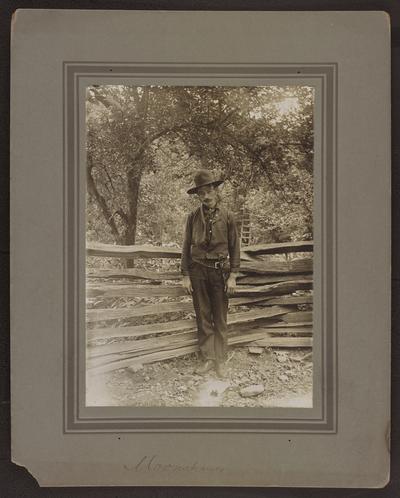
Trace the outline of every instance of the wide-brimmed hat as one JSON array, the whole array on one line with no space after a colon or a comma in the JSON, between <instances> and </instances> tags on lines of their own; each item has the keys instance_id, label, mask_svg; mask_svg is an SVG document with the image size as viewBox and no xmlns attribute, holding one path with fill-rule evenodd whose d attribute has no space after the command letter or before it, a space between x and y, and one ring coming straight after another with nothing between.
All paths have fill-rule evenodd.
<instances>
[{"instance_id":1,"label":"wide-brimmed hat","mask_svg":"<svg viewBox=\"0 0 400 498\"><path fill-rule=\"evenodd\" d=\"M208 185L212 185L217 186L223 183L225 180L217 180L212 172L208 170L202 169L197 171L194 177L194 182L195 186L190 188L187 192L188 194L192 194L196 193L198 189L204 186Z\"/></svg>"}]
</instances>

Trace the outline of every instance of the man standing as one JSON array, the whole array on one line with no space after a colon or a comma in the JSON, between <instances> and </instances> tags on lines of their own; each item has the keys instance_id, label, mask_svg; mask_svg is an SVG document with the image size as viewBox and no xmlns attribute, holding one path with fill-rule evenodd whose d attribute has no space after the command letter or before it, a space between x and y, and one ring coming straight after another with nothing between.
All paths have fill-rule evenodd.
<instances>
[{"instance_id":1,"label":"man standing","mask_svg":"<svg viewBox=\"0 0 400 498\"><path fill-rule=\"evenodd\" d=\"M188 215L182 252L181 269L183 276L183 285L187 291L192 296L196 317L200 350L204 359L204 363L196 369L196 373L205 373L215 367L218 376L223 378L226 374L225 362L227 351L227 328L228 294L234 294L236 286L236 279L240 264L240 242L233 214L220 205L219 193L217 189L224 180L217 180L209 170L199 170L194 177L195 186L188 190L188 194L197 194L201 205Z\"/></svg>"}]
</instances>

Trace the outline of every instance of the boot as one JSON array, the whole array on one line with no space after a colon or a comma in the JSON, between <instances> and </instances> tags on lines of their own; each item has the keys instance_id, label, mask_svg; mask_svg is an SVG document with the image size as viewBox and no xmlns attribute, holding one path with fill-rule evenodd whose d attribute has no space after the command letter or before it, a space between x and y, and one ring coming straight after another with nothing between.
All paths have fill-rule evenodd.
<instances>
[{"instance_id":1,"label":"boot","mask_svg":"<svg viewBox=\"0 0 400 498\"><path fill-rule=\"evenodd\" d=\"M204 374L211 370L214 366L214 362L215 363L213 360L207 359L202 365L196 368L195 373L198 374Z\"/></svg>"},{"instance_id":2,"label":"boot","mask_svg":"<svg viewBox=\"0 0 400 498\"><path fill-rule=\"evenodd\" d=\"M227 375L227 368L224 362L217 362L216 365L216 370L217 376L221 378L225 378Z\"/></svg>"}]
</instances>

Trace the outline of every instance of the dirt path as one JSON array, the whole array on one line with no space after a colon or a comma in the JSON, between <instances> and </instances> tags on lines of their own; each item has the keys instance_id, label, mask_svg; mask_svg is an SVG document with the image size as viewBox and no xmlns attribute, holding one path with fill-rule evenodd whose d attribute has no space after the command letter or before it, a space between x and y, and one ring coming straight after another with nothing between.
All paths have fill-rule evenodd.
<instances>
[{"instance_id":1,"label":"dirt path","mask_svg":"<svg viewBox=\"0 0 400 498\"><path fill-rule=\"evenodd\" d=\"M125 369L87 378L87 406L228 406L251 407L312 407L312 357L309 350L304 349L271 351L267 350L258 355L250 354L247 347L238 347L232 350L227 367L228 372L226 379L219 379L212 370L203 376L193 374L198 361L193 355L144 366L136 371ZM254 397L243 397L240 391L253 385L263 386L263 391Z\"/></svg>"},{"instance_id":2,"label":"dirt path","mask_svg":"<svg viewBox=\"0 0 400 498\"><path fill-rule=\"evenodd\" d=\"M226 392L230 389L232 385L229 381L213 380L207 380L207 381L199 385L198 390L193 400L193 406L210 407L224 406L224 400ZM310 390L309 392L294 396L287 395L282 397L277 396L267 397L263 399L262 406L267 407L305 408L312 408L312 393Z\"/></svg>"}]
</instances>

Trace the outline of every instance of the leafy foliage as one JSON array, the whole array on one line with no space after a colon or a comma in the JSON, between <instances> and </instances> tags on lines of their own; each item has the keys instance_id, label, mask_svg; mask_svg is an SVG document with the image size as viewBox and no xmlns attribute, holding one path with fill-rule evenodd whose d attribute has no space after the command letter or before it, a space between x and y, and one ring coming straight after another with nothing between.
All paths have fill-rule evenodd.
<instances>
[{"instance_id":1,"label":"leafy foliage","mask_svg":"<svg viewBox=\"0 0 400 498\"><path fill-rule=\"evenodd\" d=\"M223 198L227 205L239 214L244 207L250 212L252 243L312 238L313 178L313 117L314 95L312 87L299 86L281 87L274 86L252 87L174 87L146 86L140 87L107 85L88 87L87 92L87 236L89 240L124 244L143 243L180 245L185 217L190 209L196 205L196 199L185 193L191 184L194 171L200 167L214 170L226 179L223 189Z\"/></svg>"}]
</instances>

